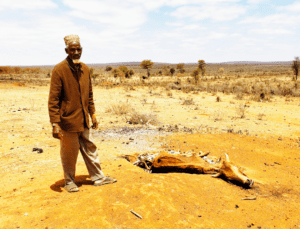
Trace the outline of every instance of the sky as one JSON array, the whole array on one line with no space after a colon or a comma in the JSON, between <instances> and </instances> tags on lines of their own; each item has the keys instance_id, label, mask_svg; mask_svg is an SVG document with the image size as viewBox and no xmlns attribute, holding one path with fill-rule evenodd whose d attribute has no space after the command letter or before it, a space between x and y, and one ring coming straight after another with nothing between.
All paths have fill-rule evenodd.
<instances>
[{"instance_id":1,"label":"sky","mask_svg":"<svg viewBox=\"0 0 300 229\"><path fill-rule=\"evenodd\" d=\"M233 61L290 61L300 54L300 1L278 0L117 0L0 0L0 26L1 30L0 43L0 66L54 65L66 58L64 36L71 34L79 35L83 50L81 61L87 64L141 61L147 59L154 62L173 63L195 63L202 58L208 63L215 63Z\"/></svg>"}]
</instances>

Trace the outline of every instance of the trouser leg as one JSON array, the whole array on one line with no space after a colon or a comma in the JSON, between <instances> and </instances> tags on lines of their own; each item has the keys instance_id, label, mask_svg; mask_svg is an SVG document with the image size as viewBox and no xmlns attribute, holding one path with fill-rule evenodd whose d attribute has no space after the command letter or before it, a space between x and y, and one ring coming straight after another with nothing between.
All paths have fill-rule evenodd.
<instances>
[{"instance_id":1,"label":"trouser leg","mask_svg":"<svg viewBox=\"0 0 300 229\"><path fill-rule=\"evenodd\" d=\"M63 130L63 137L60 141L60 150L61 158L64 174L65 183L67 184L75 181L76 164L78 156L79 150L79 136L78 138L79 133L75 132L68 132Z\"/></svg>"},{"instance_id":2,"label":"trouser leg","mask_svg":"<svg viewBox=\"0 0 300 229\"><path fill-rule=\"evenodd\" d=\"M79 138L80 150L86 165L88 171L92 181L94 181L105 177L101 169L101 168L97 151L97 148L91 135L91 131L87 128L82 132L81 131Z\"/></svg>"}]
</instances>

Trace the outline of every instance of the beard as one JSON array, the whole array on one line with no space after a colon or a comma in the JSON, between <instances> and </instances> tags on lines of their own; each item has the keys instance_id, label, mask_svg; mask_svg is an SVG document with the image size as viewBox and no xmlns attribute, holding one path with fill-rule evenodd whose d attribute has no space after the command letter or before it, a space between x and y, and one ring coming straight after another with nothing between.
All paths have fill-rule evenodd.
<instances>
[{"instance_id":1,"label":"beard","mask_svg":"<svg viewBox=\"0 0 300 229\"><path fill-rule=\"evenodd\" d=\"M80 59L72 59L73 63L75 64L79 64L80 63Z\"/></svg>"}]
</instances>

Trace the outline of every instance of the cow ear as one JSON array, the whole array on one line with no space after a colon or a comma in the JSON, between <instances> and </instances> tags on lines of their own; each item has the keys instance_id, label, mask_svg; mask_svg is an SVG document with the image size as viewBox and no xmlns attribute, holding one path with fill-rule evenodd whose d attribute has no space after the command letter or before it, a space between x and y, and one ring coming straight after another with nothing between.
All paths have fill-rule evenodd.
<instances>
[{"instance_id":1,"label":"cow ear","mask_svg":"<svg viewBox=\"0 0 300 229\"><path fill-rule=\"evenodd\" d=\"M223 174L220 172L211 176L214 178L217 178L221 176Z\"/></svg>"},{"instance_id":2,"label":"cow ear","mask_svg":"<svg viewBox=\"0 0 300 229\"><path fill-rule=\"evenodd\" d=\"M225 161L229 163L230 162L229 155L228 157L227 153L225 153L225 158L226 156Z\"/></svg>"}]
</instances>

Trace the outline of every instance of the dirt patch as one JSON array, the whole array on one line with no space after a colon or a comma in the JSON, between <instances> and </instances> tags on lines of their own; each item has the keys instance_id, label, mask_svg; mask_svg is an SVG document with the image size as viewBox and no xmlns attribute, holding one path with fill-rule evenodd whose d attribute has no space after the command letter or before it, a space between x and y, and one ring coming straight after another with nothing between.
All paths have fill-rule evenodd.
<instances>
[{"instance_id":1,"label":"dirt patch","mask_svg":"<svg viewBox=\"0 0 300 229\"><path fill-rule=\"evenodd\" d=\"M15 87L7 85L1 89L0 105L2 113L0 120L2 128L0 132L0 174L3 185L0 192L1 210L0 228L7 228L129 228L300 228L299 209L300 174L299 125L297 110L299 102L287 103L279 97L271 103L263 103L251 102L245 119L233 119L236 105L231 103L232 96L222 96L222 102L214 103L216 97L206 94L192 95L195 105L181 105L185 95L180 92L173 92L173 99L163 95L153 96L147 94L147 89L138 89L130 92L130 104L147 112L156 112L161 125L153 127L128 125L123 117L105 113L106 105L114 98L126 101L128 92L113 88L109 90L94 87L94 95L100 130L94 133L102 167L105 174L118 179L117 183L98 187L93 187L81 155L78 159L76 182L81 190L77 193L69 194L63 188L63 177L59 151L59 142L52 137L47 108L47 102L49 87ZM234 164L244 168L245 175L254 180L254 186L249 190L221 179L199 174L169 173L150 174L119 157L120 154L131 154L149 151L156 152L169 150L180 151L210 152L217 157L223 157L226 152ZM213 114L214 110L223 108L226 113L222 121L215 122L211 117L197 114ZM263 112L267 116L262 120L257 120L256 115ZM147 99L147 103L141 103L140 98ZM193 131L179 131L185 127ZM142 219L133 214L131 210L140 215ZM42 149L42 152L32 150L35 148ZM243 134L234 134L241 129ZM228 133L227 129L233 129L233 133ZM249 130L249 135L245 135L245 129ZM175 124L180 130L176 131ZM163 131L158 129L164 126Z\"/></svg>"}]
</instances>

